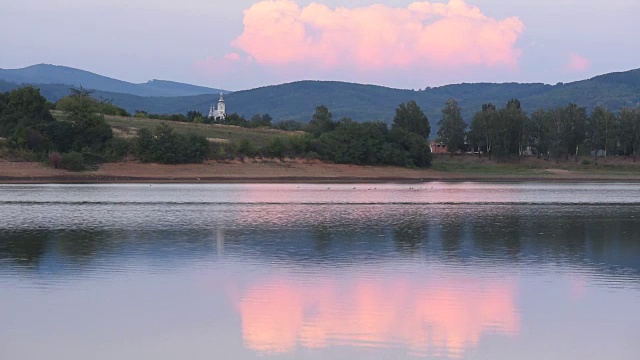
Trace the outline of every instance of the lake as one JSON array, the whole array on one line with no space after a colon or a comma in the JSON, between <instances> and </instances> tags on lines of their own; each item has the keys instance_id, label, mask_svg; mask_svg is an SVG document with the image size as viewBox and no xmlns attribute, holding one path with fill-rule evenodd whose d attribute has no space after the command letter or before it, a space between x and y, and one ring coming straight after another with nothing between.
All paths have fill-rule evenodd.
<instances>
[{"instance_id":1,"label":"lake","mask_svg":"<svg viewBox=\"0 0 640 360\"><path fill-rule=\"evenodd\" d=\"M539 360L640 359L640 184L488 183L433 183L387 184L0 185L0 358L5 359L389 359L534 359Z\"/></svg>"}]
</instances>

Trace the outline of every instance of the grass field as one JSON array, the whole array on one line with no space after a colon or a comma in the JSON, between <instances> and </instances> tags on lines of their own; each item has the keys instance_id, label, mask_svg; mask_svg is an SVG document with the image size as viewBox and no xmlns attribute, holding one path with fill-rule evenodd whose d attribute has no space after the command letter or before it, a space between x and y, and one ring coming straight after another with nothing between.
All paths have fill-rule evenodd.
<instances>
[{"instance_id":1,"label":"grass field","mask_svg":"<svg viewBox=\"0 0 640 360\"><path fill-rule=\"evenodd\" d=\"M451 157L445 154L434 154L432 170L441 172L455 174L500 176L520 176L525 177L536 176L560 176L574 174L590 174L604 176L640 176L640 161L635 163L632 158L615 157L599 158L597 165L592 157L579 157L577 163L573 157L569 159L551 160L540 159L534 156L527 156L520 159L516 157L498 162L495 158L491 159L474 155L458 155Z\"/></svg>"},{"instance_id":2,"label":"grass field","mask_svg":"<svg viewBox=\"0 0 640 360\"><path fill-rule=\"evenodd\" d=\"M176 133L187 135L193 134L200 135L215 141L222 141L239 142L245 139L250 140L255 147L260 148L266 145L275 138L281 136L299 136L301 132L289 132L275 129L261 128L245 128L237 126L212 124L186 123L143 118L112 116L105 116L105 120L114 130L116 136L127 137L131 137L135 136L136 130L142 128L153 129L159 125L164 123L173 128ZM62 118L62 113L53 110L53 115L57 118Z\"/></svg>"}]
</instances>

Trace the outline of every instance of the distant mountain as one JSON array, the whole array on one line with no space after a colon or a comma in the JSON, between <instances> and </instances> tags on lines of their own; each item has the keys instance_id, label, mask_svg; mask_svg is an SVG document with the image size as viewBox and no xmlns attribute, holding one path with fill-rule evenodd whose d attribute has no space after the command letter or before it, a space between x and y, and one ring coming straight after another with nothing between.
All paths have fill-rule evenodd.
<instances>
[{"instance_id":1,"label":"distant mountain","mask_svg":"<svg viewBox=\"0 0 640 360\"><path fill-rule=\"evenodd\" d=\"M538 83L529 84L509 83L496 84L486 83L449 85L421 91L395 89L378 86L326 81L304 81L235 92L225 96L228 112L237 112L248 117L256 113L268 113L277 120L290 119L308 121L318 105L325 104L337 119L348 116L357 121L376 120L391 122L399 103L415 100L425 112L434 125L441 117L440 109L449 98L455 98L462 108L462 116L470 123L474 113L485 103L490 102L502 107L512 98L519 98L526 112L532 112L539 108L548 108L565 105L572 101L591 110L596 106L601 105L613 111L618 111L624 106L635 107L640 105L640 70L607 74L587 80L564 84L550 85ZM150 112L170 113L175 112L183 113L190 110L208 111L209 106L218 99L209 95L167 99L133 99L125 96L113 101L128 109L145 109Z\"/></svg>"},{"instance_id":2,"label":"distant mountain","mask_svg":"<svg viewBox=\"0 0 640 360\"><path fill-rule=\"evenodd\" d=\"M538 83L527 84L513 83L485 83L449 85L420 91L395 89L380 86L326 81L303 81L236 92L225 95L228 112L235 112L248 117L256 113L269 113L276 121L289 119L308 121L318 105L325 104L337 119L348 117L358 121L376 120L391 122L399 103L415 100L427 114L433 127L441 117L440 109L449 98L455 98L462 108L462 114L466 121L470 122L474 113L485 103L490 102L503 107L510 98L518 98L526 111L530 113L539 108L548 108L566 105L571 101L590 110L599 105L618 112L623 106L640 107L640 69L628 71L606 74L586 80L563 84L550 85ZM130 111L143 110L152 113L185 113L191 110L197 110L206 114L211 104L217 103L218 96L214 94L174 97L159 97L137 96L117 91L101 91L94 92L96 97L113 100L113 103ZM53 84L36 84L47 99L54 101L68 94L69 85ZM180 87L185 84L158 81L148 83L163 88ZM20 85L0 81L0 89L5 91Z\"/></svg>"},{"instance_id":3,"label":"distant mountain","mask_svg":"<svg viewBox=\"0 0 640 360\"><path fill-rule=\"evenodd\" d=\"M0 69L0 80L22 84L62 84L71 85L76 87L83 86L84 88L116 93L120 93L141 96L153 96L164 97L187 96L206 94L219 94L222 90L163 80L154 80L141 84L136 84L114 79L86 71L68 67L44 64L18 69Z\"/></svg>"},{"instance_id":4,"label":"distant mountain","mask_svg":"<svg viewBox=\"0 0 640 360\"><path fill-rule=\"evenodd\" d=\"M248 116L255 113L268 113L276 119L291 119L307 121L311 116L317 105L323 104L327 106L337 120L345 116L359 121L370 120L391 121L399 104L414 100L418 103L434 124L440 118L440 110L449 98L456 98L462 107L465 119L469 119L486 102L506 103L511 97L525 98L548 90L551 86L542 84L465 84L445 86L424 91L402 90L377 86L335 82L304 81L231 93L227 98L227 111L235 111Z\"/></svg>"}]
</instances>

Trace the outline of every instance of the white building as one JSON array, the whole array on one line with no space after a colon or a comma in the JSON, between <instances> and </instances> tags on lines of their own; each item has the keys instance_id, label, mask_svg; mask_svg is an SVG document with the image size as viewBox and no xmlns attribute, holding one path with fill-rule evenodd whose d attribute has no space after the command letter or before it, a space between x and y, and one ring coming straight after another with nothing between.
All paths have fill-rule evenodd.
<instances>
[{"instance_id":1,"label":"white building","mask_svg":"<svg viewBox=\"0 0 640 360\"><path fill-rule=\"evenodd\" d=\"M224 120L226 117L226 111L225 102L223 97L223 93L221 93L220 96L217 107L217 110L213 104L210 108L208 118L212 118L215 120Z\"/></svg>"}]
</instances>

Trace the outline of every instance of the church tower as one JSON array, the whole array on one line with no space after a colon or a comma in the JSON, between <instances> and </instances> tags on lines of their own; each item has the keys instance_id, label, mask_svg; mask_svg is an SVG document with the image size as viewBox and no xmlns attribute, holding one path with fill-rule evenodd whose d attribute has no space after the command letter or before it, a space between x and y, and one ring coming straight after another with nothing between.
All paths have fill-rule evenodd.
<instances>
[{"instance_id":1,"label":"church tower","mask_svg":"<svg viewBox=\"0 0 640 360\"><path fill-rule=\"evenodd\" d=\"M224 120L226 117L226 108L223 93L221 93L220 96L217 107L217 110L213 105L210 107L209 116L207 117L212 118L217 120L220 119Z\"/></svg>"},{"instance_id":2,"label":"church tower","mask_svg":"<svg viewBox=\"0 0 640 360\"><path fill-rule=\"evenodd\" d=\"M218 106L217 111L218 109L218 114L223 118L227 117L226 116L226 107L222 91L220 94L220 98L218 102Z\"/></svg>"}]
</instances>

